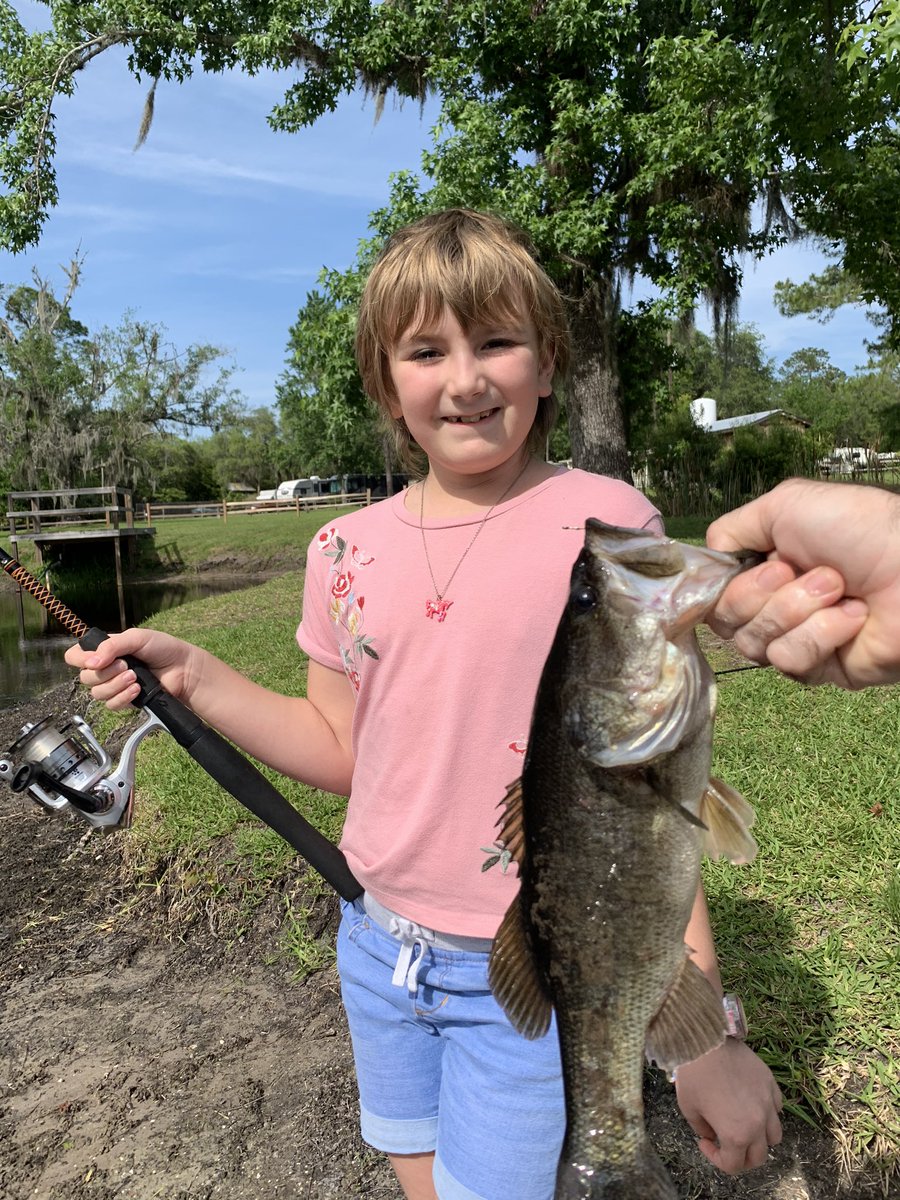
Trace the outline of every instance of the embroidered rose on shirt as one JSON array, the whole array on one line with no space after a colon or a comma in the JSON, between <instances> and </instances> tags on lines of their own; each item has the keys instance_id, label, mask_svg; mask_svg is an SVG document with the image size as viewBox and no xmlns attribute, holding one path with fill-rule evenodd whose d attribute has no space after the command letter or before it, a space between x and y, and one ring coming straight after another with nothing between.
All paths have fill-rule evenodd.
<instances>
[{"instance_id":1,"label":"embroidered rose on shirt","mask_svg":"<svg viewBox=\"0 0 900 1200\"><path fill-rule=\"evenodd\" d=\"M351 594L353 583L353 576L349 573L339 573L334 580L332 586L332 596L342 599L346 599Z\"/></svg>"},{"instance_id":2,"label":"embroidered rose on shirt","mask_svg":"<svg viewBox=\"0 0 900 1200\"><path fill-rule=\"evenodd\" d=\"M350 564L357 569L364 569L376 560L341 537L336 526L320 532L316 539L316 547L334 561L331 567L331 585L329 599L329 615L332 623L349 635L349 644L339 647L344 670L355 689L359 691L361 679L358 667L365 657L378 660L372 639L363 633L365 597L358 591L355 573L347 568Z\"/></svg>"}]
</instances>

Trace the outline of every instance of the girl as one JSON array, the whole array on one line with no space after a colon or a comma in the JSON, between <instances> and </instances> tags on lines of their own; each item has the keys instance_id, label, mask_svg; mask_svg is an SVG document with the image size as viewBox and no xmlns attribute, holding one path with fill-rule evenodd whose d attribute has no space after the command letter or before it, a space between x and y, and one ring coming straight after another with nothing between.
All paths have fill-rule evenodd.
<instances>
[{"instance_id":1,"label":"girl","mask_svg":"<svg viewBox=\"0 0 900 1200\"><path fill-rule=\"evenodd\" d=\"M338 964L357 1068L363 1137L389 1155L408 1200L547 1200L552 1194L565 1118L556 1032L530 1043L514 1032L488 990L486 974L491 940L518 886L493 844L499 803L520 769L538 679L567 595L569 575L588 515L620 526L662 528L658 514L642 495L623 482L551 466L540 456L556 413L552 386L568 365L568 343L562 298L537 263L523 235L496 217L455 209L424 219L392 236L372 272L361 303L356 354L366 390L384 413L403 457L428 470L409 490L323 528L309 549L298 642L310 659L306 700L266 692L199 648L149 630L128 630L89 655L74 646L66 656L97 699L121 709L139 689L118 655L144 659L169 690L246 751L289 776L350 797L341 845L366 895L344 909L338 941ZM721 1048L678 1070L678 1101L710 1158L729 1173L759 1165L780 1137L778 1090L767 1068L743 1043L729 1038ZM704 900L699 895L686 937L701 968L721 991Z\"/></svg>"}]
</instances>

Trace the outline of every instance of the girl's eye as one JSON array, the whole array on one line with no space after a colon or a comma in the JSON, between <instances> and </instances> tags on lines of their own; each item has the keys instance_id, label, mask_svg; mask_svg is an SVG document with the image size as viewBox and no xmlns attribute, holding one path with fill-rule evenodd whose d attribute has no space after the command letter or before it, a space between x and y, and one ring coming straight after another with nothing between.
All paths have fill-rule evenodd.
<instances>
[{"instance_id":1,"label":"girl's eye","mask_svg":"<svg viewBox=\"0 0 900 1200\"><path fill-rule=\"evenodd\" d=\"M485 344L485 349L489 350L496 349L503 349L508 348L514 345L513 339L506 337L496 337L489 340Z\"/></svg>"},{"instance_id":2,"label":"girl's eye","mask_svg":"<svg viewBox=\"0 0 900 1200\"><path fill-rule=\"evenodd\" d=\"M439 351L432 348L423 348L415 351L410 357L410 360L414 362L429 361L439 356Z\"/></svg>"}]
</instances>

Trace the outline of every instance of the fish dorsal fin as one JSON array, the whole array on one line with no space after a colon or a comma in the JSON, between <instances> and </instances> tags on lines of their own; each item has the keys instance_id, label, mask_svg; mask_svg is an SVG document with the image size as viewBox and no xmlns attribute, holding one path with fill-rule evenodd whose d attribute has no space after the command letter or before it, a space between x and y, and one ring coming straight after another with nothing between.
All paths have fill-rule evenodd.
<instances>
[{"instance_id":1,"label":"fish dorsal fin","mask_svg":"<svg viewBox=\"0 0 900 1200\"><path fill-rule=\"evenodd\" d=\"M749 831L755 820L755 814L751 805L734 789L718 778L711 776L707 789L701 802L700 815L707 830L704 840L704 852L711 858L723 857L735 864L747 864L753 860L757 851L757 843Z\"/></svg>"},{"instance_id":2,"label":"fish dorsal fin","mask_svg":"<svg viewBox=\"0 0 900 1200\"><path fill-rule=\"evenodd\" d=\"M508 786L504 800L501 802L504 808L503 814L497 823L498 839L514 861L521 865L524 860L524 819L522 781L520 777Z\"/></svg>"},{"instance_id":3,"label":"fish dorsal fin","mask_svg":"<svg viewBox=\"0 0 900 1200\"><path fill-rule=\"evenodd\" d=\"M533 1039L544 1035L550 1027L552 1003L537 967L531 936L524 918L521 897L517 895L507 911L494 941L489 964L489 981L493 994L514 1027L527 1038ZM498 824L498 837L504 848L521 867L525 858L524 813L522 782L518 779L508 787L503 803L504 812Z\"/></svg>"},{"instance_id":4,"label":"fish dorsal fin","mask_svg":"<svg viewBox=\"0 0 900 1200\"><path fill-rule=\"evenodd\" d=\"M545 1035L549 1028L552 1010L552 1003L537 969L531 939L525 924L520 897L517 895L507 911L494 941L489 964L489 983L496 1000L504 1010L510 1022L519 1033L532 1040Z\"/></svg>"},{"instance_id":5,"label":"fish dorsal fin","mask_svg":"<svg viewBox=\"0 0 900 1200\"><path fill-rule=\"evenodd\" d=\"M645 1045L647 1058L668 1072L703 1055L723 1042L727 1032L727 1027L721 1001L716 995L709 981L689 957L686 952L670 989L648 1028Z\"/></svg>"}]
</instances>

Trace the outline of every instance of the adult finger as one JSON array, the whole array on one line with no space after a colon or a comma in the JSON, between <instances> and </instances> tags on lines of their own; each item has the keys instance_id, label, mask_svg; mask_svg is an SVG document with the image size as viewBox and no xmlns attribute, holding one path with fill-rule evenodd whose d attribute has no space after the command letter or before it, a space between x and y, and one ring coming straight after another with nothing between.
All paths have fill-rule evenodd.
<instances>
[{"instance_id":1,"label":"adult finger","mask_svg":"<svg viewBox=\"0 0 900 1200\"><path fill-rule=\"evenodd\" d=\"M865 623L869 607L858 599L846 599L836 605L814 613L805 621L769 642L766 651L768 662L782 672L810 684L833 683L846 688L859 685L848 676L847 668L837 652L857 635Z\"/></svg>"},{"instance_id":2,"label":"adult finger","mask_svg":"<svg viewBox=\"0 0 900 1200\"><path fill-rule=\"evenodd\" d=\"M711 628L722 638L731 638L736 630L747 624L769 602L773 595L796 578L797 572L789 563L777 560L770 560L737 576L726 588L707 620Z\"/></svg>"},{"instance_id":3,"label":"adult finger","mask_svg":"<svg viewBox=\"0 0 900 1200\"><path fill-rule=\"evenodd\" d=\"M725 551L737 551L743 549L766 551L773 549L775 544L772 535L772 526L778 507L770 492L725 514L709 525L706 536L707 545L713 549Z\"/></svg>"},{"instance_id":4,"label":"adult finger","mask_svg":"<svg viewBox=\"0 0 900 1200\"><path fill-rule=\"evenodd\" d=\"M747 657L760 662L768 661L768 648L773 641L806 622L814 614L840 600L844 587L843 578L831 567L819 567L783 585L772 592L758 611L734 631L735 646ZM765 567L771 570L776 564L768 563Z\"/></svg>"}]
</instances>

